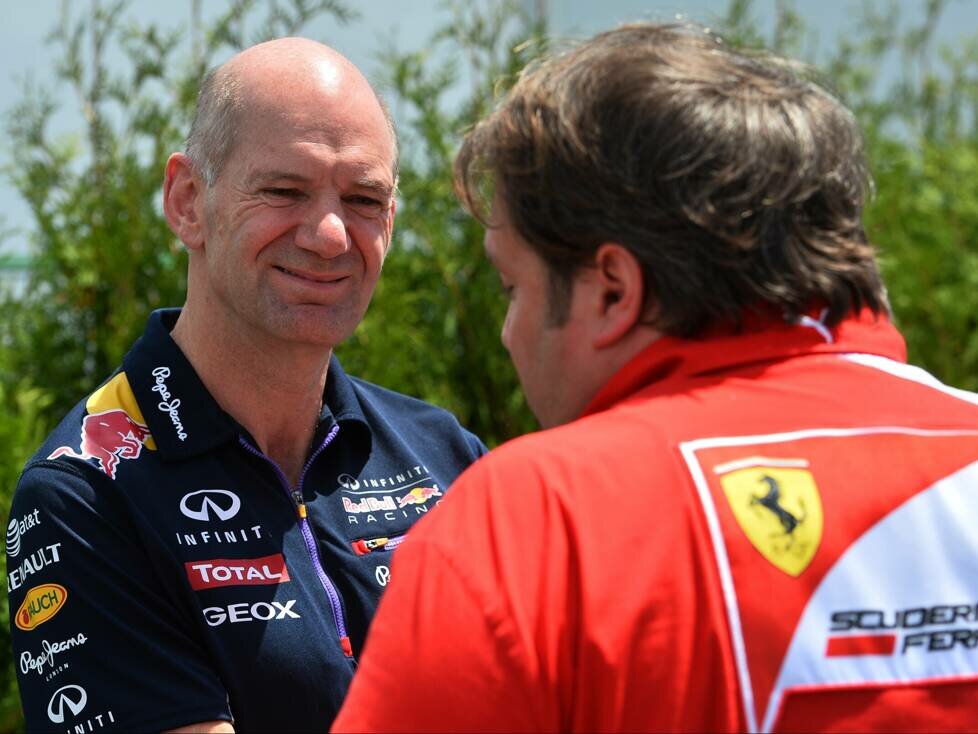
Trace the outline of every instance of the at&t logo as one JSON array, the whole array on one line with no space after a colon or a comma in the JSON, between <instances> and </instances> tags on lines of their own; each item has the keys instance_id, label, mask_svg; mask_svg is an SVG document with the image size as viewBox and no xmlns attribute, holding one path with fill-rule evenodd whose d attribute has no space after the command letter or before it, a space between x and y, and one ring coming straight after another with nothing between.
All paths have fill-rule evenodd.
<instances>
[{"instance_id":1,"label":"at&t logo","mask_svg":"<svg viewBox=\"0 0 978 734\"><path fill-rule=\"evenodd\" d=\"M15 518L11 518L8 527L6 537L6 548L8 555L12 558L17 557L21 550L21 538L28 530L40 524L39 515L39 510L36 509L32 512L27 514L19 521Z\"/></svg>"},{"instance_id":2,"label":"at&t logo","mask_svg":"<svg viewBox=\"0 0 978 734\"><path fill-rule=\"evenodd\" d=\"M186 494L180 502L180 510L183 515L194 520L209 522L231 520L240 510L241 503L237 495L227 490L217 489L204 489Z\"/></svg>"}]
</instances>

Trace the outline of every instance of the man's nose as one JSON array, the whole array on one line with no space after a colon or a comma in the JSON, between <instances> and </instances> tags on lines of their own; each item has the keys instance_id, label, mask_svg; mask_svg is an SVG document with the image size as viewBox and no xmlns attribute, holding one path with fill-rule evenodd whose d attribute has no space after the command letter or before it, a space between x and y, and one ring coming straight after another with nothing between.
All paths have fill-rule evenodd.
<instances>
[{"instance_id":1,"label":"man's nose","mask_svg":"<svg viewBox=\"0 0 978 734\"><path fill-rule=\"evenodd\" d=\"M335 258L351 249L340 201L324 200L311 203L304 219L297 229L295 242L298 247L314 252L324 258Z\"/></svg>"}]
</instances>

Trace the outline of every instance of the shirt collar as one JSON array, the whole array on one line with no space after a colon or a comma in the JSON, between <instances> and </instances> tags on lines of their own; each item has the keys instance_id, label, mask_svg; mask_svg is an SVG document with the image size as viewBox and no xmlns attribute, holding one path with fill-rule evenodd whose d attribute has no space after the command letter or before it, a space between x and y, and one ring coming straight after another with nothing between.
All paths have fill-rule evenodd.
<instances>
[{"instance_id":1,"label":"shirt collar","mask_svg":"<svg viewBox=\"0 0 978 734\"><path fill-rule=\"evenodd\" d=\"M746 314L741 330L716 328L696 340L664 336L652 343L622 367L594 397L585 409L583 415L599 412L652 385L664 391L674 389L679 384L694 377L718 372L753 363L769 362L806 354L839 353L866 353L879 355L903 362L907 359L904 339L887 318L865 309L852 315L830 330L817 315L805 315L791 323L770 312Z\"/></svg>"},{"instance_id":2,"label":"shirt collar","mask_svg":"<svg viewBox=\"0 0 978 734\"><path fill-rule=\"evenodd\" d=\"M123 369L161 455L165 460L178 460L205 453L228 441L235 440L244 432L241 426L218 405L170 334L180 313L180 309L163 309L152 312L144 333L123 360ZM367 422L352 382L333 354L329 364L319 428L329 427L335 422L352 422L366 426Z\"/></svg>"}]
</instances>

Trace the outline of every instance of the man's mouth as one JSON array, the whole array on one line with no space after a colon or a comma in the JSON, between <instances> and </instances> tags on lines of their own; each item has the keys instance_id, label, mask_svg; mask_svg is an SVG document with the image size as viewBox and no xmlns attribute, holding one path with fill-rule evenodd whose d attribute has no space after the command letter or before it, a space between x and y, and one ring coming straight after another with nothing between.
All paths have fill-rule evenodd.
<instances>
[{"instance_id":1,"label":"man's mouth","mask_svg":"<svg viewBox=\"0 0 978 734\"><path fill-rule=\"evenodd\" d=\"M333 283L345 279L347 275L333 274L300 272L280 266L275 266L275 269L290 276L313 283Z\"/></svg>"}]
</instances>

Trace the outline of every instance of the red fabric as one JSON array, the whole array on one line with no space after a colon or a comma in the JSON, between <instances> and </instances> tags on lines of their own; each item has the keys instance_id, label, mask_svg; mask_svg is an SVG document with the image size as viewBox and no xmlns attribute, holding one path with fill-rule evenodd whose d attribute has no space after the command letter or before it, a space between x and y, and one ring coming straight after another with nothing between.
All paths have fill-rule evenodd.
<instances>
[{"instance_id":1,"label":"red fabric","mask_svg":"<svg viewBox=\"0 0 978 734\"><path fill-rule=\"evenodd\" d=\"M747 728L728 615L708 523L679 445L703 437L767 434L811 428L875 425L978 426L978 407L951 396L838 358L838 353L857 352L904 360L904 341L888 322L865 315L841 323L828 342L813 328L775 322L753 323L743 334L717 334L700 342L661 338L623 368L593 400L582 418L568 425L511 441L463 473L437 512L422 520L394 557L391 583L374 621L360 668L333 731L741 731ZM862 729L897 720L903 730L929 721L932 728L973 728L978 716L978 686L954 687L818 692L818 698L788 691L775 729ZM737 580L753 567L787 585L793 580L755 553L738 560ZM761 690L770 691L786 642L772 646L770 671L755 670ZM801 609L770 616L789 636ZM827 524L826 548L844 547ZM811 577L822 574L831 561L816 558Z\"/></svg>"}]
</instances>

